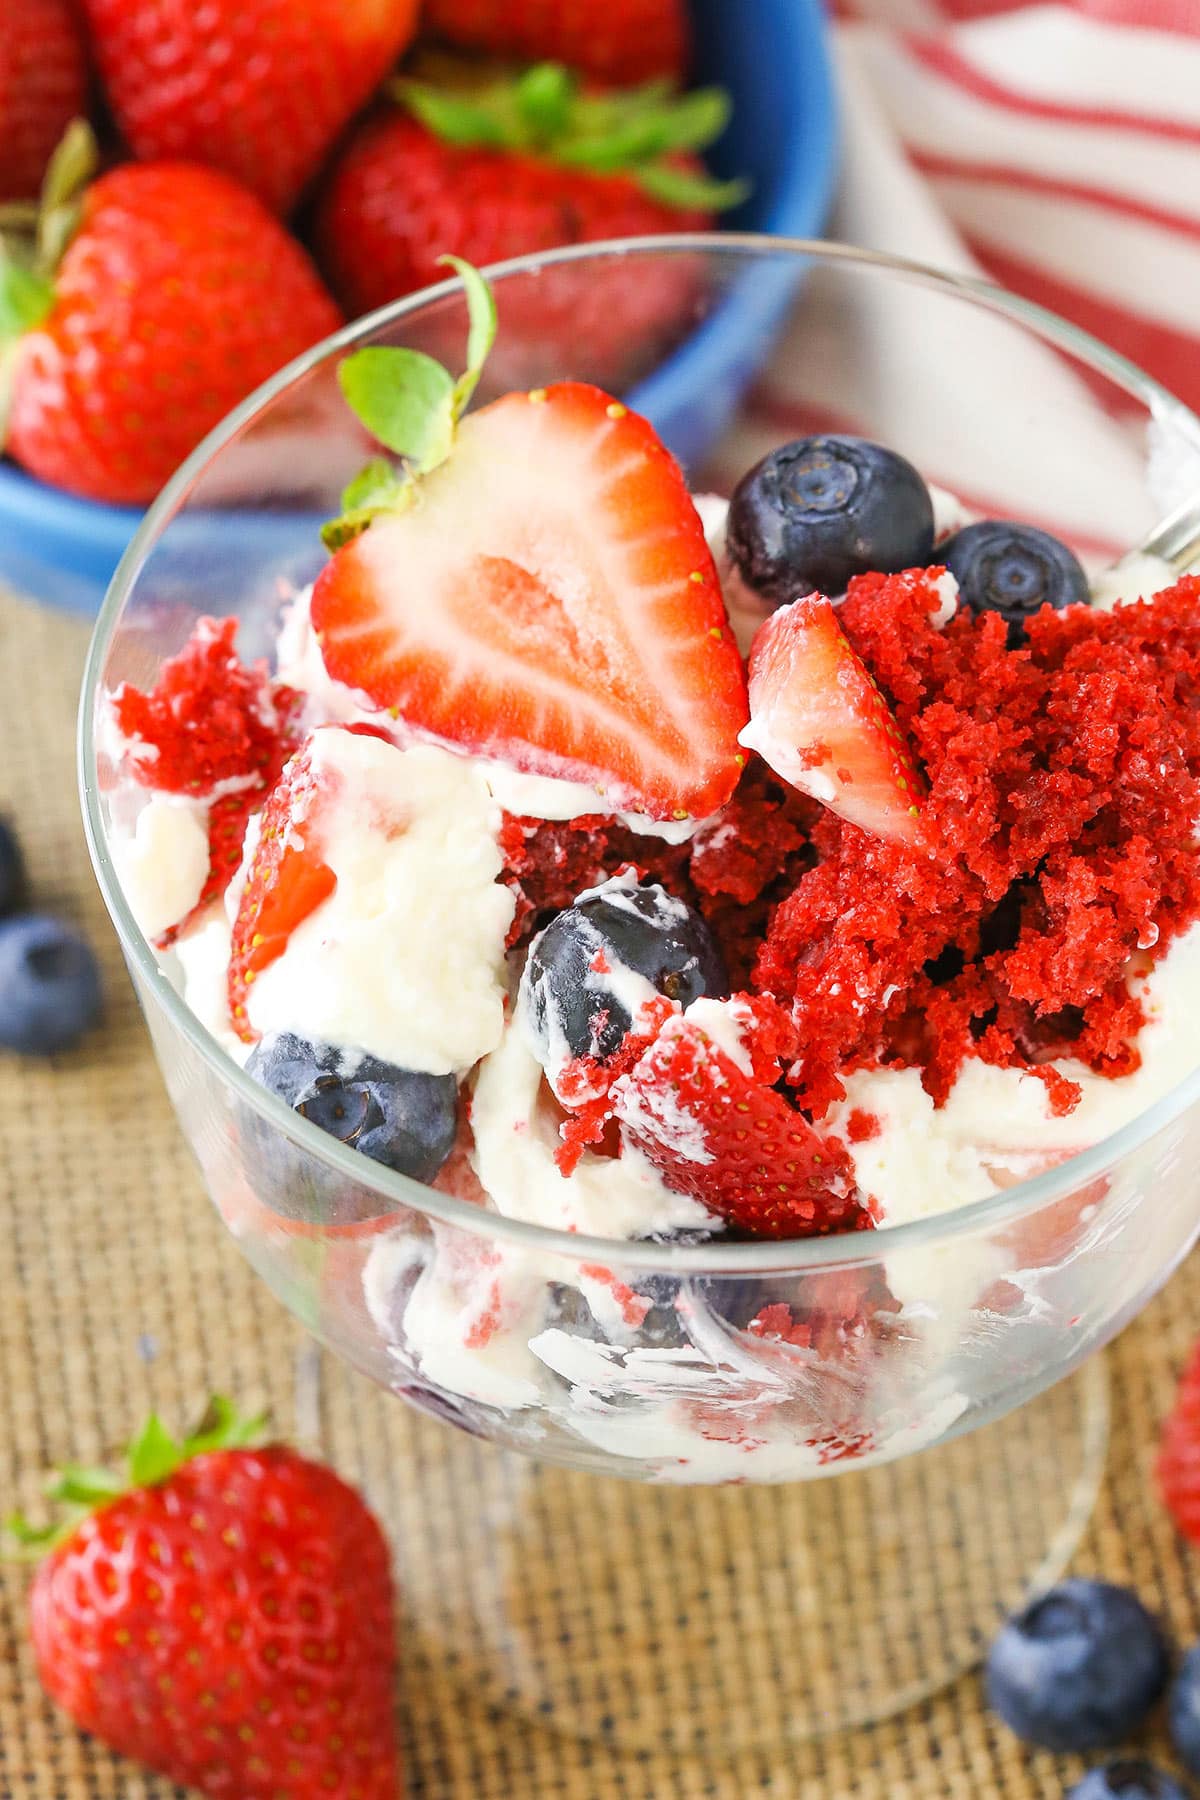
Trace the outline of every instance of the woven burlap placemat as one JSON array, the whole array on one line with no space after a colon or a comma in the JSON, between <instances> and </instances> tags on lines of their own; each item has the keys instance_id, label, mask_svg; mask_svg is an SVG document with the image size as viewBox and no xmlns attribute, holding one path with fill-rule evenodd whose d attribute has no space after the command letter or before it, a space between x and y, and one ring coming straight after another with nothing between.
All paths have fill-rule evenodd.
<instances>
[{"instance_id":1,"label":"woven burlap placemat","mask_svg":"<svg viewBox=\"0 0 1200 1800\"><path fill-rule=\"evenodd\" d=\"M75 795L73 725L86 628L12 599L0 599L0 805L24 833L37 901L84 923L101 950L109 985L106 1024L82 1049L47 1066L0 1060L0 1187L7 1254L0 1261L0 1495L4 1504L36 1506L43 1471L57 1460L108 1456L149 1405L182 1424L214 1388L272 1407L278 1424L366 1485L402 1542L400 1569L421 1570L430 1518L438 1519L436 1551L447 1573L479 1532L478 1494L455 1473L458 1438L323 1358L245 1264L205 1197L168 1105L112 935L89 873ZM490 1690L472 1691L469 1663L457 1672L415 1619L402 1636L405 1666L399 1699L412 1794L431 1800L693 1800L758 1795L779 1800L1015 1800L1059 1796L1075 1764L1025 1751L987 1716L974 1677L879 1727L784 1750L684 1758L575 1740L517 1714ZM1114 1427L1105 1489L1074 1566L1135 1584L1185 1642L1200 1634L1200 1555L1179 1544L1154 1499L1149 1475L1156 1433L1184 1353L1200 1326L1200 1261L1193 1260L1110 1354ZM55 1800L164 1796L170 1792L85 1740L42 1699L25 1640L23 1571L10 1567L0 1575L0 1795ZM653 1540L629 1530L610 1539L606 1580L630 1614L672 1614ZM684 1624L672 1706L705 1711L721 1688L721 1642L689 1655ZM749 1620L769 1615L779 1596L753 1590L754 1562L734 1567L736 1612ZM625 1692L638 1704L640 1640L635 1632L620 1656ZM614 1521L634 1504L623 1484L611 1484Z\"/></svg>"}]
</instances>

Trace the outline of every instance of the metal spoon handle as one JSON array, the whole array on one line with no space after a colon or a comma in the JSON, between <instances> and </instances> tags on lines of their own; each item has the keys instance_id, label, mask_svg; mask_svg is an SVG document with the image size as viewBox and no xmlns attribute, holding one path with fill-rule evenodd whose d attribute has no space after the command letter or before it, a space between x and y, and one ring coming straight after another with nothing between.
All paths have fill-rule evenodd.
<instances>
[{"instance_id":1,"label":"metal spoon handle","mask_svg":"<svg viewBox=\"0 0 1200 1800\"><path fill-rule=\"evenodd\" d=\"M1151 530L1144 539L1127 554L1129 558L1141 555L1157 557L1169 564L1176 573L1182 574L1200 560L1200 493L1195 493L1186 499Z\"/></svg>"}]
</instances>

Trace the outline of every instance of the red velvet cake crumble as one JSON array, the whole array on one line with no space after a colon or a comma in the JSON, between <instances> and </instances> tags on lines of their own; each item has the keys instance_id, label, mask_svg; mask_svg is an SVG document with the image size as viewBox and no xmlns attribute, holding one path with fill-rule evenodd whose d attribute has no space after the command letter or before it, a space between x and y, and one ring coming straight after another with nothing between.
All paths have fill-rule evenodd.
<instances>
[{"instance_id":1,"label":"red velvet cake crumble","mask_svg":"<svg viewBox=\"0 0 1200 1800\"><path fill-rule=\"evenodd\" d=\"M855 578L836 614L842 630L889 703L928 783L915 842L889 842L795 793L754 756L727 809L685 845L673 847L630 834L613 820L507 821L503 847L524 938L552 910L630 862L705 915L737 984L778 1001L790 1011L796 1047L784 1079L794 1101L816 1119L842 1094L841 1075L864 1065L917 1066L934 1101L943 1102L965 1058L1033 1070L1045 1081L1053 1113L1070 1112L1079 1089L1046 1061L1067 1055L1110 1077L1136 1069L1141 1008L1126 981L1131 955L1164 947L1200 915L1200 579L1190 576L1156 598L1106 611L1078 606L1033 617L1024 644L1011 648L1003 618L962 609L943 627L936 626L941 569ZM866 1118L851 1133L859 1141L872 1133Z\"/></svg>"}]
</instances>

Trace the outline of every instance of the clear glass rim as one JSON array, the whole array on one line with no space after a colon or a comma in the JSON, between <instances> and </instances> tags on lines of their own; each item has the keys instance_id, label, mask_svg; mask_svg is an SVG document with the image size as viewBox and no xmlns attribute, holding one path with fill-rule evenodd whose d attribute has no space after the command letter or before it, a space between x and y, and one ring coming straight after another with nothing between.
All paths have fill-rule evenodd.
<instances>
[{"instance_id":1,"label":"clear glass rim","mask_svg":"<svg viewBox=\"0 0 1200 1800\"><path fill-rule=\"evenodd\" d=\"M205 1029L167 978L130 912L108 852L100 805L93 720L104 666L119 618L149 553L215 455L290 387L330 357L462 289L461 279L453 277L358 319L321 341L265 382L207 435L154 500L120 561L95 625L84 670L78 725L78 764L86 836L99 887L128 961L171 1023L238 1099L310 1157L393 1206L530 1251L687 1276L870 1266L886 1255L931 1247L956 1237L1006 1225L1085 1185L1141 1146L1200 1098L1200 1067L1121 1129L1056 1167L993 1195L923 1219L867 1232L790 1240L680 1244L586 1236L512 1218L454 1198L383 1167L333 1139L250 1078ZM1155 420L1167 422L1200 445L1200 418L1136 365L1065 319L986 280L837 241L726 232L618 239L575 246L491 264L485 272L493 280L612 255L635 257L693 252L753 259L789 256L886 272L959 296L1031 329L1044 340L1078 359L1136 398Z\"/></svg>"}]
</instances>

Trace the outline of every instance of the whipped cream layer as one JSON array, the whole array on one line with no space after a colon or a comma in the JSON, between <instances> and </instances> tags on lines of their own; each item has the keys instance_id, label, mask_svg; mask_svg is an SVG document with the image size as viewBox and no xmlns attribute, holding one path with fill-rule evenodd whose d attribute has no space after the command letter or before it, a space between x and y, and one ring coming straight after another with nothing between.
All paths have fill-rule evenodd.
<instances>
[{"instance_id":1,"label":"whipped cream layer","mask_svg":"<svg viewBox=\"0 0 1200 1800\"><path fill-rule=\"evenodd\" d=\"M398 748L379 739L334 728L314 732L308 751L314 782L328 782L334 798L298 829L317 833L316 851L336 876L336 888L291 934L282 955L260 973L247 997L248 1021L262 1035L286 1031L368 1053L401 1068L441 1075L466 1072L499 1043L505 1022L505 937L514 912L514 896L497 879L502 870L492 798L484 780L470 764L433 747Z\"/></svg>"},{"instance_id":2,"label":"whipped cream layer","mask_svg":"<svg viewBox=\"0 0 1200 1800\"><path fill-rule=\"evenodd\" d=\"M830 1111L823 1124L843 1136L852 1111L868 1112L878 1123L878 1134L850 1148L860 1185L877 1202L881 1224L897 1224L934 1216L1011 1186L1104 1139L1155 1104L1200 1064L1200 925L1192 925L1153 967L1130 974L1129 985L1146 1016L1137 1038L1140 1066L1129 1075L1108 1079L1070 1058L1057 1058L1052 1066L1081 1089L1079 1102L1068 1114L1053 1113L1045 1084L1031 1072L970 1060L963 1066L944 1105L937 1109L921 1084L919 1069L861 1069L845 1078L846 1100Z\"/></svg>"}]
</instances>

